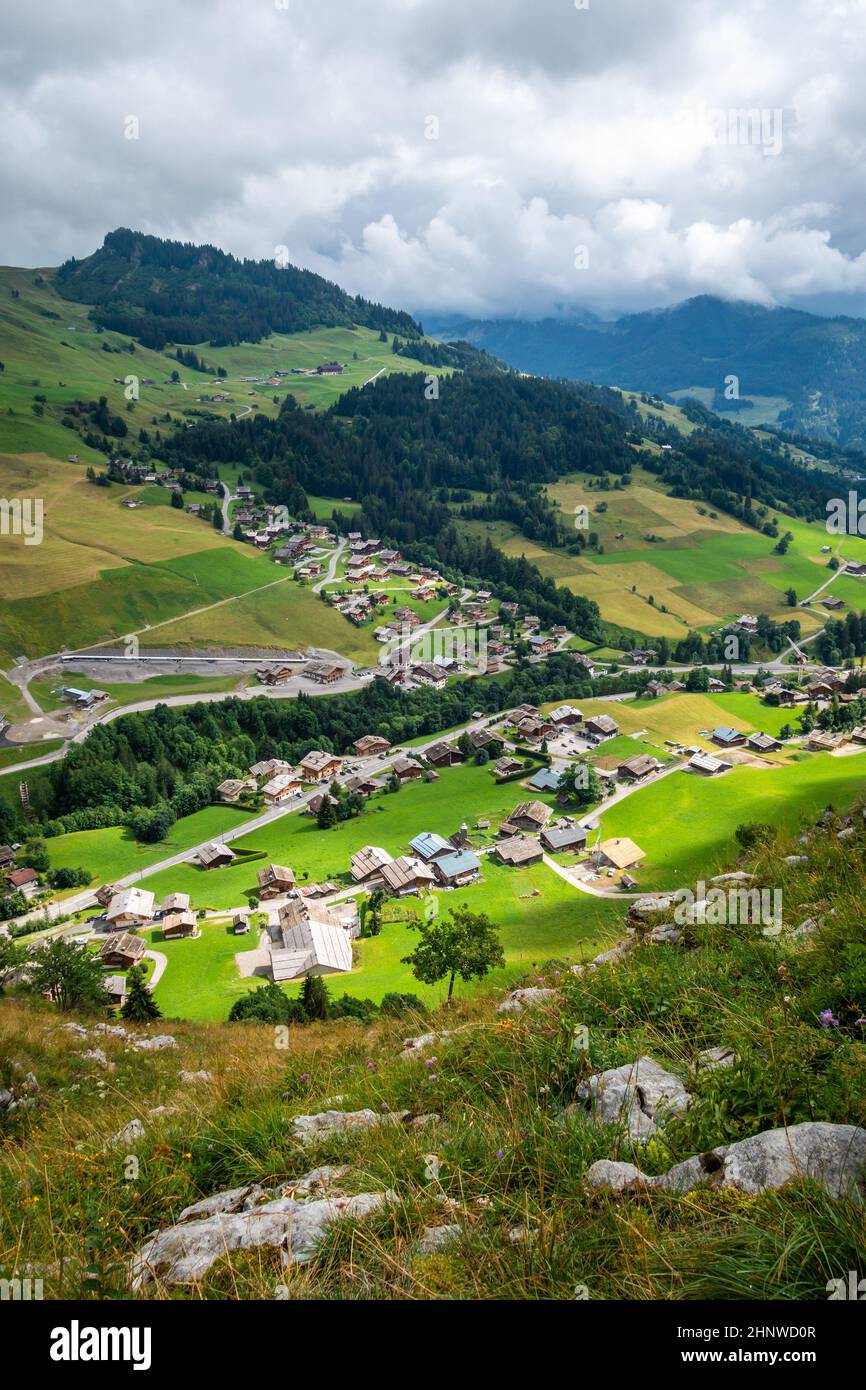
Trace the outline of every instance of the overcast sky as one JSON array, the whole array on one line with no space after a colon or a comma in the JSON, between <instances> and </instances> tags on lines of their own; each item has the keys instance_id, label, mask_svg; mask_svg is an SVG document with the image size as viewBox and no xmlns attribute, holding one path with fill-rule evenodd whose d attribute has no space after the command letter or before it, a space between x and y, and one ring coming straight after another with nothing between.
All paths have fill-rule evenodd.
<instances>
[{"instance_id":1,"label":"overcast sky","mask_svg":"<svg viewBox=\"0 0 866 1390\"><path fill-rule=\"evenodd\" d=\"M0 61L0 261L42 267L94 251L107 230L123 225L184 240L209 241L242 256L271 257L287 246L289 258L370 297L419 312L538 316L586 307L603 314L670 303L697 293L859 312L866 301L866 0L587 0L447 0L29 0L6 14Z\"/></svg>"}]
</instances>

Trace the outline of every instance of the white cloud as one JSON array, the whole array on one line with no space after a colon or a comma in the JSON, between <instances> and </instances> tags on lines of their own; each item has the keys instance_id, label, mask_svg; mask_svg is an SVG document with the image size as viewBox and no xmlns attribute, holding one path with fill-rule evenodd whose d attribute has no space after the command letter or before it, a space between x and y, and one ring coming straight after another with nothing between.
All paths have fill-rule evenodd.
<instances>
[{"instance_id":1,"label":"white cloud","mask_svg":"<svg viewBox=\"0 0 866 1390\"><path fill-rule=\"evenodd\" d=\"M604 313L659 304L703 291L772 304L808 295L861 293L866 287L862 214L866 177L866 87L860 73L866 22L864 0L660 0L593 0L583 12L564 0L332 0L244 1L241 21L235 0L119 0L109 11L65 0L33 0L5 22L6 58L0 58L2 259L43 265L88 252L117 224L217 244L242 255L265 256L286 244L293 259L373 298L423 311L546 314L584 305ZM140 119L140 140L124 140L123 121L131 113ZM734 132L742 144L720 139L720 123ZM586 268L576 265L576 247L588 248Z\"/></svg>"}]
</instances>

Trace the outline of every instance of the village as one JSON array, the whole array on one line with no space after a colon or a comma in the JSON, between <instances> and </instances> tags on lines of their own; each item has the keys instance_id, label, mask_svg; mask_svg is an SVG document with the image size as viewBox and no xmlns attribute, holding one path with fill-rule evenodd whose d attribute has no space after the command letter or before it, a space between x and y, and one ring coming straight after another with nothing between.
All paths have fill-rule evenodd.
<instances>
[{"instance_id":1,"label":"village","mask_svg":"<svg viewBox=\"0 0 866 1390\"><path fill-rule=\"evenodd\" d=\"M371 902L416 902L411 911L437 915L452 894L483 887L490 875L516 874L521 896L539 892L533 871L550 872L574 894L603 898L641 895L648 856L643 834L605 834L601 824L628 799L677 773L714 783L744 769L784 770L806 755L845 757L866 750L866 723L795 731L779 724L786 713L840 711L860 700L841 671L825 670L807 678L768 676L738 682L732 698L758 702L767 712L767 729L720 721L695 730L693 739L660 736L665 725L652 732L655 717L697 697L711 713L717 690L694 698L677 682L648 681L639 701L626 697L541 708L525 703L491 718L480 716L461 732L403 749L375 733L364 734L345 755L313 748L294 765L276 757L251 764L244 776L228 777L217 788L218 801L258 817L254 850L230 843L240 831L192 849L180 867L159 873L167 891L159 893L126 878L69 896L75 935L99 953L112 1003L122 1005L127 971L150 959L152 989L168 967L160 945L183 940L193 944L217 926L246 943L233 949L235 978L291 983L309 974L352 974L363 968L365 928ZM354 811L340 826L345 858L328 856L328 877L311 874L303 862L276 862L261 851L282 816L296 813L324 846L348 798ZM370 812L398 806L400 788L421 788L421 805L436 806L436 789L459 769L471 779L471 790L441 803L459 824L438 823L436 814L402 841L396 828L385 847L369 829ZM16 847L1 846L0 869L8 893L20 894L32 913L53 898L36 869L16 865ZM472 813L489 802L484 786L500 789L493 814ZM295 836L301 854L312 841Z\"/></svg>"}]
</instances>

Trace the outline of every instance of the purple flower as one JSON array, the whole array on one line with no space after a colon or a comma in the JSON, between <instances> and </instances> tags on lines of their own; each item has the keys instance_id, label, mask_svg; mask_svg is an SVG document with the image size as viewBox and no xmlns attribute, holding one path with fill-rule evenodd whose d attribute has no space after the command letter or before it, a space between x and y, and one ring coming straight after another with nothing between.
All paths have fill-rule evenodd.
<instances>
[{"instance_id":1,"label":"purple flower","mask_svg":"<svg viewBox=\"0 0 866 1390\"><path fill-rule=\"evenodd\" d=\"M307 1072L300 1075L299 1080L302 1083L308 1082L310 1080L310 1076Z\"/></svg>"},{"instance_id":2,"label":"purple flower","mask_svg":"<svg viewBox=\"0 0 866 1390\"><path fill-rule=\"evenodd\" d=\"M855 1020L854 1026L866 1026L866 1017L861 1017Z\"/></svg>"},{"instance_id":3,"label":"purple flower","mask_svg":"<svg viewBox=\"0 0 866 1390\"><path fill-rule=\"evenodd\" d=\"M835 1018L831 1009L827 1008L819 1014L819 1020L823 1028L840 1027L839 1021Z\"/></svg>"},{"instance_id":4,"label":"purple flower","mask_svg":"<svg viewBox=\"0 0 866 1390\"><path fill-rule=\"evenodd\" d=\"M501 1149L499 1149L496 1156L498 1160L502 1160L504 1156L504 1151Z\"/></svg>"},{"instance_id":5,"label":"purple flower","mask_svg":"<svg viewBox=\"0 0 866 1390\"><path fill-rule=\"evenodd\" d=\"M376 1070L375 1062L369 1061L366 1065L368 1070Z\"/></svg>"},{"instance_id":6,"label":"purple flower","mask_svg":"<svg viewBox=\"0 0 866 1390\"><path fill-rule=\"evenodd\" d=\"M386 1102L382 1102L381 1104L381 1108L383 1112L387 1112L389 1110L389 1106Z\"/></svg>"}]
</instances>

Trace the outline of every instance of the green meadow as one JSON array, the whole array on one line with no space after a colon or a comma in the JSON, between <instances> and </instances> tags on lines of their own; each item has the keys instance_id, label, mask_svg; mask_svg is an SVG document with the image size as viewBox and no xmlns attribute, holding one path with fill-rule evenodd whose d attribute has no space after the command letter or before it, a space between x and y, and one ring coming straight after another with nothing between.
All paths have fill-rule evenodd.
<instances>
[{"instance_id":1,"label":"green meadow","mask_svg":"<svg viewBox=\"0 0 866 1390\"><path fill-rule=\"evenodd\" d=\"M436 896L441 913L462 904L474 911L487 913L499 928L507 964L478 984L467 986L458 981L456 991L459 997L508 982L552 959L578 961L590 958L622 921L623 904L600 901L574 891L543 864L519 871L484 861L482 882L458 891ZM239 977L234 955L256 948L256 934L234 937L227 922L204 922L200 939L163 942L158 928L149 933L153 947L168 956L168 966L154 993L165 1015L207 1021L224 1020L234 999L265 982L262 977ZM390 905L380 935L356 942L357 965L351 972L327 978L330 992L380 1001L385 992L414 992L431 1006L443 1001L448 985L422 986L401 959L412 951L418 939L410 924L420 909L417 898ZM298 985L286 985L286 993L297 994Z\"/></svg>"},{"instance_id":2,"label":"green meadow","mask_svg":"<svg viewBox=\"0 0 866 1390\"><path fill-rule=\"evenodd\" d=\"M220 835L235 827L249 817L250 813L235 807L214 805L176 822L166 839L156 844L146 844L136 841L126 826L120 826L71 833L51 838L47 843L52 868L79 867L89 870L93 887L138 873L165 858ZM154 885L148 881L143 885L149 888Z\"/></svg>"},{"instance_id":3,"label":"green meadow","mask_svg":"<svg viewBox=\"0 0 866 1390\"><path fill-rule=\"evenodd\" d=\"M820 753L800 755L803 760L783 766L739 767L712 780L682 771L640 790L601 815L601 837L631 837L645 852L646 860L635 874L642 890L686 886L731 866L739 851L734 835L738 825L747 822L767 823L792 832L830 805L843 810L861 793L866 772L866 752L842 758Z\"/></svg>"},{"instance_id":4,"label":"green meadow","mask_svg":"<svg viewBox=\"0 0 866 1390\"><path fill-rule=\"evenodd\" d=\"M520 781L497 785L489 769L471 764L443 769L438 782L415 781L394 793L382 792L367 800L363 814L328 830L319 830L313 816L290 813L233 842L232 849L246 860L223 869L206 871L194 865L180 865L157 874L147 884L160 894L175 890L189 893L194 907L221 910L241 906L256 890L256 871L269 862L291 865L300 881L335 881L350 887L350 857L357 849L370 843L381 847L395 856L408 851L408 841L423 830L431 830L448 837L466 821L474 844L492 843L496 826L520 802L534 796ZM472 828L477 819L489 819L493 824L488 832L474 832ZM540 795L539 799L553 805L553 797Z\"/></svg>"}]
</instances>

